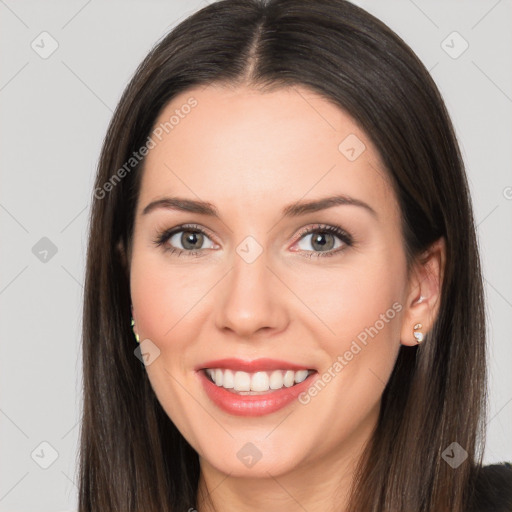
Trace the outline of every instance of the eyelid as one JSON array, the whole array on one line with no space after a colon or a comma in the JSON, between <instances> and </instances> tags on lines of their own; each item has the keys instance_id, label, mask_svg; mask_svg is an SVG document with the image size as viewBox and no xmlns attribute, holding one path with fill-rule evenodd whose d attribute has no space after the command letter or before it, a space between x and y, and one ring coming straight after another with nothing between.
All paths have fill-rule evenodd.
<instances>
[{"instance_id":1,"label":"eyelid","mask_svg":"<svg viewBox=\"0 0 512 512\"><path fill-rule=\"evenodd\" d=\"M156 238L153 239L153 243L158 247L161 247L164 251L168 251L172 254L177 253L178 256L184 253L188 253L188 255L197 256L201 256L206 249L190 250L182 249L172 246L168 246L167 242L176 234L185 231L199 232L211 240L214 245L218 246L219 244L215 241L215 237L211 235L208 229L196 224L192 223L183 224L167 229L158 229Z\"/></svg>"},{"instance_id":2,"label":"eyelid","mask_svg":"<svg viewBox=\"0 0 512 512\"><path fill-rule=\"evenodd\" d=\"M198 232L205 235L209 238L217 245L219 245L215 240L215 236L206 228L197 224L182 224L169 229L165 229L158 232L160 233L159 238L165 237L167 240L177 233L184 231L189 231Z\"/></svg>"},{"instance_id":3,"label":"eyelid","mask_svg":"<svg viewBox=\"0 0 512 512\"><path fill-rule=\"evenodd\" d=\"M301 228L297 234L297 241L301 239L304 235L309 234L315 232L326 232L331 233L341 238L343 236L342 240L346 243L352 243L353 241L352 236L342 228L338 226L329 224L315 224L302 228ZM344 237L347 240L343 240Z\"/></svg>"},{"instance_id":4,"label":"eyelid","mask_svg":"<svg viewBox=\"0 0 512 512\"><path fill-rule=\"evenodd\" d=\"M343 247L327 251L316 251L294 250L294 252L304 252L312 256L331 256L343 251L348 247L352 246L354 242L352 236L340 226L328 224L313 224L302 228L298 231L292 246L296 245L304 236L317 232L322 232L331 234L337 237L344 245ZM157 246L162 246L168 242L170 238L176 234L187 230L201 233L211 239L213 244L219 245L208 229L196 224L182 224L169 229L163 229L154 241ZM192 256L197 256L212 248L207 249L187 250L171 246L172 247L165 247L165 250L180 254L185 253Z\"/></svg>"},{"instance_id":5,"label":"eyelid","mask_svg":"<svg viewBox=\"0 0 512 512\"><path fill-rule=\"evenodd\" d=\"M304 252L310 257L326 257L333 256L346 250L354 245L354 240L351 234L339 226L334 224L313 224L301 229L297 234L296 239L293 243L292 247L299 243L304 236L318 232L331 234L336 237L342 242L342 246L328 251L308 251L295 249L294 252Z\"/></svg>"}]
</instances>

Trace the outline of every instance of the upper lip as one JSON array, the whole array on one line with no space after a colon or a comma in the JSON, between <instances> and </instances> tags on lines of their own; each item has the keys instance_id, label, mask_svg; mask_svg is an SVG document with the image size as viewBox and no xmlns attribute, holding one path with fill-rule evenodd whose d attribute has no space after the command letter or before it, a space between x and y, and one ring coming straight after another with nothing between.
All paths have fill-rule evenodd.
<instances>
[{"instance_id":1,"label":"upper lip","mask_svg":"<svg viewBox=\"0 0 512 512\"><path fill-rule=\"evenodd\" d=\"M196 370L220 368L229 369L237 371L244 371L250 373L258 371L283 370L291 370L295 371L311 369L307 365L303 365L286 361L267 358L262 358L251 360L245 360L234 358L225 358L223 359L213 360L205 362L197 366Z\"/></svg>"}]
</instances>

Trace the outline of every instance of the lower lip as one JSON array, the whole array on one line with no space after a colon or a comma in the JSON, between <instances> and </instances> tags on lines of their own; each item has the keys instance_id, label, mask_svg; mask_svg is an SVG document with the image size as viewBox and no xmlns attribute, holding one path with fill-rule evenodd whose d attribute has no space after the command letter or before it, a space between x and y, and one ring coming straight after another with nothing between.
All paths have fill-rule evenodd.
<instances>
[{"instance_id":1,"label":"lower lip","mask_svg":"<svg viewBox=\"0 0 512 512\"><path fill-rule=\"evenodd\" d=\"M284 387L278 390L270 392L266 394L252 395L242 395L234 393L213 383L206 375L203 369L197 372L207 395L217 406L226 412L234 415L245 416L260 416L278 411L291 403L312 384L315 373L311 374L303 381L288 388Z\"/></svg>"}]
</instances>

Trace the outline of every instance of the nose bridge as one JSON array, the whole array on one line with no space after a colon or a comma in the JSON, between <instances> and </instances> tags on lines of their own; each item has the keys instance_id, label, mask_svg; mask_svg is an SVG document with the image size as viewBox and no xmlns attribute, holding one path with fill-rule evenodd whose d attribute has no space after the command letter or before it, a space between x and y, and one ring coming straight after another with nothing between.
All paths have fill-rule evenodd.
<instances>
[{"instance_id":1,"label":"nose bridge","mask_svg":"<svg viewBox=\"0 0 512 512\"><path fill-rule=\"evenodd\" d=\"M233 255L231 271L224 281L222 296L217 303L217 323L219 328L224 329L228 328L243 337L249 337L264 328L276 330L284 329L288 317L286 313L285 298L281 300L282 295L277 288L279 284L271 271L267 268L269 264L267 253L264 248L254 237L248 236L238 244Z\"/></svg>"}]
</instances>

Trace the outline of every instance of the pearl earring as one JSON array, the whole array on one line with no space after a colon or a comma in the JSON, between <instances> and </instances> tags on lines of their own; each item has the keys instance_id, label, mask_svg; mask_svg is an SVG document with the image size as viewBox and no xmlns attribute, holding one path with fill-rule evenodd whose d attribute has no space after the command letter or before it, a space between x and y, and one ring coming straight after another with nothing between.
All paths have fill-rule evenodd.
<instances>
[{"instance_id":1,"label":"pearl earring","mask_svg":"<svg viewBox=\"0 0 512 512\"><path fill-rule=\"evenodd\" d=\"M139 335L136 333L134 329L133 329L135 325L135 322L132 316L131 321L131 323L132 329L134 333L135 338L138 344L139 343L140 343Z\"/></svg>"},{"instance_id":2,"label":"pearl earring","mask_svg":"<svg viewBox=\"0 0 512 512\"><path fill-rule=\"evenodd\" d=\"M416 338L417 344L418 344L422 342L424 337L423 333L417 330L422 328L422 324L420 323L416 323L418 324L415 324L413 329L414 329L413 333L415 340Z\"/></svg>"}]
</instances>

